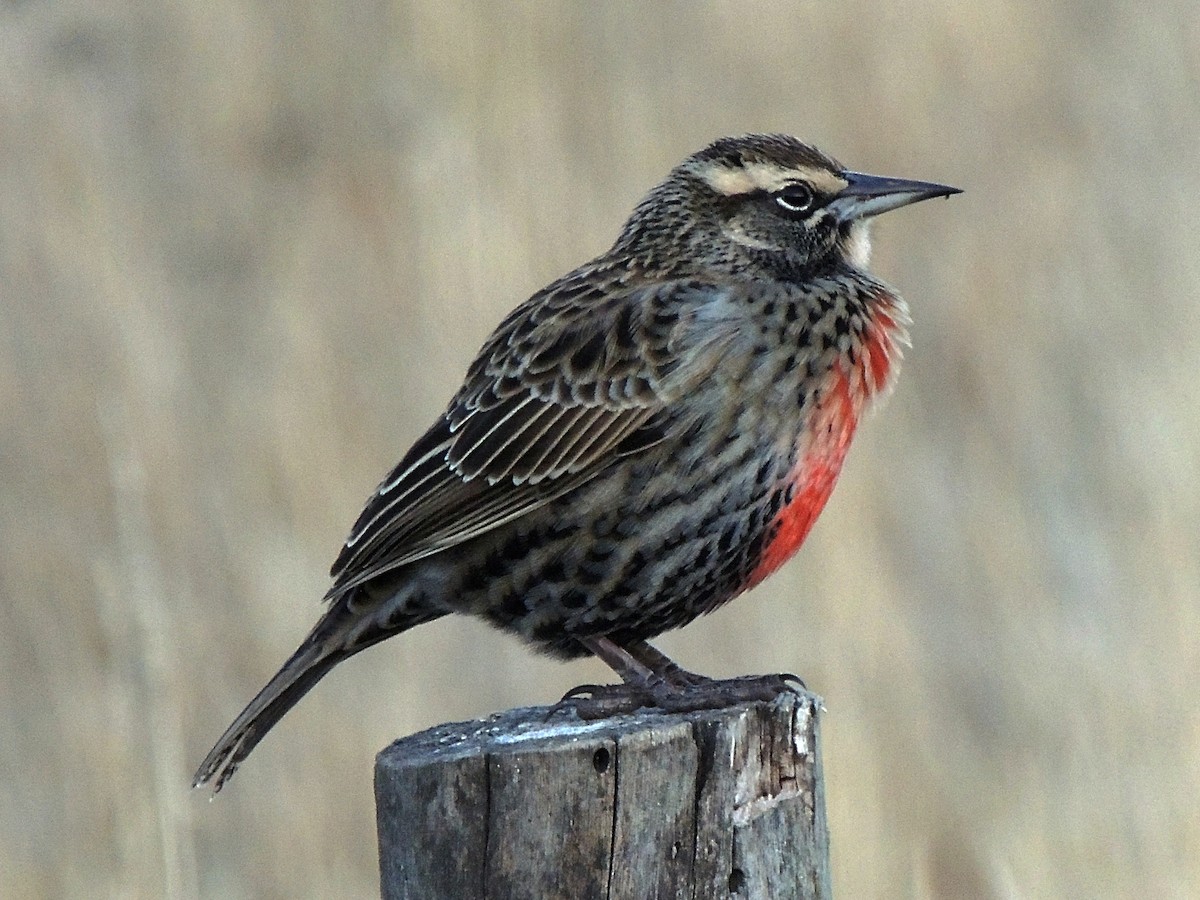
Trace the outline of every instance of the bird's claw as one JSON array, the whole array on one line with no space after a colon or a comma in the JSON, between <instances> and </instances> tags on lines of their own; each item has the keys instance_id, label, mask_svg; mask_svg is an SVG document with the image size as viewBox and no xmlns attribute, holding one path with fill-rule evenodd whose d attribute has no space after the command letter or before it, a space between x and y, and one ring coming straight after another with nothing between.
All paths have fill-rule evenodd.
<instances>
[{"instance_id":1,"label":"bird's claw","mask_svg":"<svg viewBox=\"0 0 1200 900\"><path fill-rule=\"evenodd\" d=\"M785 693L800 693L808 690L803 680L793 674L781 673L720 680L700 680L684 684L673 683L660 680L645 684L581 685L568 691L547 713L547 719L560 712L574 711L579 718L588 721L629 714L645 709L676 713L683 713L728 707L744 703L768 702Z\"/></svg>"},{"instance_id":2,"label":"bird's claw","mask_svg":"<svg viewBox=\"0 0 1200 900\"><path fill-rule=\"evenodd\" d=\"M647 688L622 683L609 685L588 684L580 685L566 692L561 699L547 710L546 720L561 712L573 711L581 720L592 721L622 715L631 714L647 706Z\"/></svg>"}]
</instances>

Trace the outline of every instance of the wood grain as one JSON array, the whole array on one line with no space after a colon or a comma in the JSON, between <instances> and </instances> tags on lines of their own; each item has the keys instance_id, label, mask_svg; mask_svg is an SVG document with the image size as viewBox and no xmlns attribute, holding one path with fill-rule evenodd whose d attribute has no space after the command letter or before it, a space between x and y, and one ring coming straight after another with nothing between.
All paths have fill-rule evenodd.
<instances>
[{"instance_id":1,"label":"wood grain","mask_svg":"<svg viewBox=\"0 0 1200 900\"><path fill-rule=\"evenodd\" d=\"M512 710L482 721L442 725L393 743L377 757L376 786L382 894L385 900L505 900L514 898L663 898L747 898L781 900L830 897L827 830L818 740L819 699L807 694L785 694L770 702L683 714L647 712L590 723L542 708Z\"/></svg>"}]
</instances>

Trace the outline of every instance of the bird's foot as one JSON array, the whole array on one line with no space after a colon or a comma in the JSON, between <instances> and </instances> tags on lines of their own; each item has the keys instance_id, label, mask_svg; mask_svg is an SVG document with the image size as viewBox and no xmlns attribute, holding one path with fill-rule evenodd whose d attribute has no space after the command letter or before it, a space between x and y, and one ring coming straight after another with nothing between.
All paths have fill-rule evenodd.
<instances>
[{"instance_id":1,"label":"bird's foot","mask_svg":"<svg viewBox=\"0 0 1200 900\"><path fill-rule=\"evenodd\" d=\"M720 708L745 703L771 701L783 693L807 690L804 682L793 674L774 674L715 680L677 670L688 678L674 677L670 681L659 679L638 684L582 685L571 690L549 711L549 717L561 711L573 711L582 719L590 721L621 715L631 714L644 709L681 713Z\"/></svg>"},{"instance_id":2,"label":"bird's foot","mask_svg":"<svg viewBox=\"0 0 1200 900\"><path fill-rule=\"evenodd\" d=\"M593 721L620 715L628 715L654 704L651 695L653 689L647 686L620 683L616 684L584 684L571 689L555 704L548 710L547 719L561 712L574 712L584 721Z\"/></svg>"}]
</instances>

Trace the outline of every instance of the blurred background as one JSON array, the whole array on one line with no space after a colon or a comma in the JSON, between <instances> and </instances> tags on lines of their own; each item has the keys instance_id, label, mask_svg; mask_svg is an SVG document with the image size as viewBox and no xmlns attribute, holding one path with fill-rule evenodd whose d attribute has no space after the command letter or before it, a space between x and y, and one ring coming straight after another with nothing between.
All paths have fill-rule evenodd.
<instances>
[{"instance_id":1,"label":"blurred background","mask_svg":"<svg viewBox=\"0 0 1200 900\"><path fill-rule=\"evenodd\" d=\"M718 3L253 2L249 0L25 0L0 6L0 895L7 897L377 897L372 755L396 737L438 723L556 699L572 685L608 675L597 663L555 664L470 620L444 620L377 647L334 672L270 735L215 804L187 788L196 763L317 618L328 566L368 492L449 399L474 351L506 311L543 284L607 247L634 203L681 158L721 135L757 130L794 132L859 170L952 183L967 193L889 215L875 225L874 271L900 289L914 310L913 346L892 402L862 428L839 487L803 552L763 587L661 643L681 663L714 675L795 670L827 701L823 732L836 890L840 897L1200 897L1200 419L1200 7L1193 0L880 4L869 0Z\"/></svg>"}]
</instances>

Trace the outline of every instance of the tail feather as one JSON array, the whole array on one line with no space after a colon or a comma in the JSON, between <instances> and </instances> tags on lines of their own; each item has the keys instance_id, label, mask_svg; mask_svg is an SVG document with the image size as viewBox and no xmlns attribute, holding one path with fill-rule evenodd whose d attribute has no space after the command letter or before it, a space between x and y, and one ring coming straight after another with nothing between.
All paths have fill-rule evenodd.
<instances>
[{"instance_id":1,"label":"tail feather","mask_svg":"<svg viewBox=\"0 0 1200 900\"><path fill-rule=\"evenodd\" d=\"M194 777L193 788L211 783L214 795L220 791L242 762L275 724L326 674L346 656L340 653L322 655L322 649L307 641L289 659L279 671L234 720L202 762Z\"/></svg>"},{"instance_id":2,"label":"tail feather","mask_svg":"<svg viewBox=\"0 0 1200 900\"><path fill-rule=\"evenodd\" d=\"M317 624L303 643L230 725L201 763L193 779L193 788L211 784L214 795L220 791L242 762L280 719L337 664L372 645L424 622L441 617L441 612L414 611L388 617L383 624L363 628L364 610L352 611L348 598L342 598Z\"/></svg>"}]
</instances>

